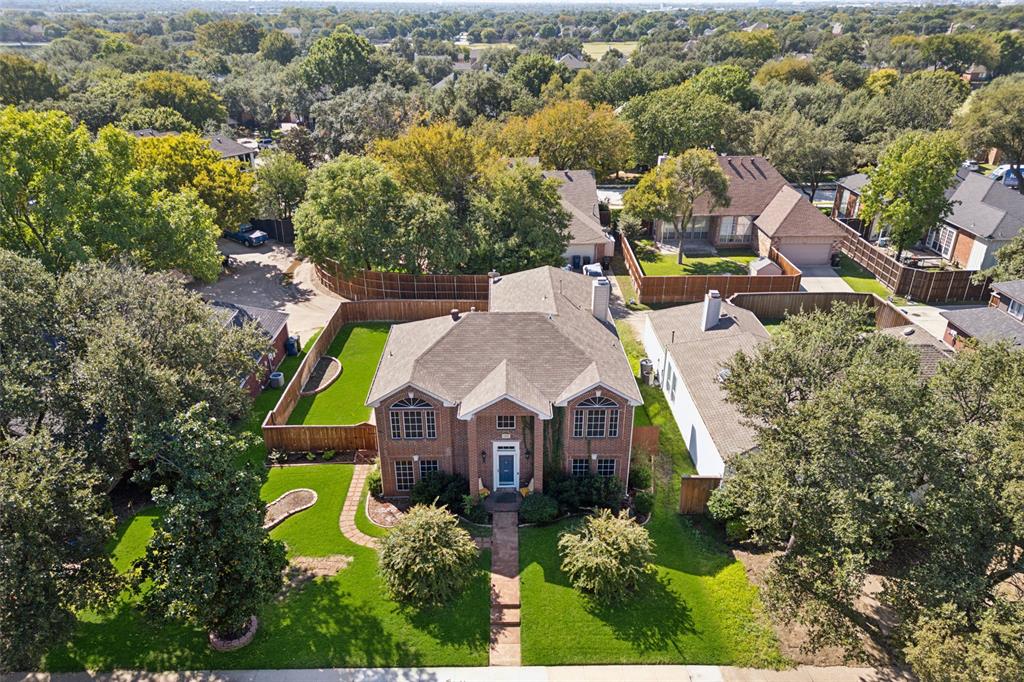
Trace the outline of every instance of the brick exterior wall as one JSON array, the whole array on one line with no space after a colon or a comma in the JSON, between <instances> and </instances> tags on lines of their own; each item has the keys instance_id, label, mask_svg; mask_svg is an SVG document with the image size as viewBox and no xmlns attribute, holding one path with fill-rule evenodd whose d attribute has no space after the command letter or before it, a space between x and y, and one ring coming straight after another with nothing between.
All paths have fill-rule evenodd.
<instances>
[{"instance_id":1,"label":"brick exterior wall","mask_svg":"<svg viewBox=\"0 0 1024 682\"><path fill-rule=\"evenodd\" d=\"M964 340L970 337L950 323L947 323L947 326L944 332L943 341L957 351L961 350L964 344ZM954 330L957 334L956 338L953 334Z\"/></svg>"},{"instance_id":2,"label":"brick exterior wall","mask_svg":"<svg viewBox=\"0 0 1024 682\"><path fill-rule=\"evenodd\" d=\"M289 335L286 323L281 331L273 341L271 352L263 356L259 362L262 369L248 376L242 384L249 394L254 397L261 393L270 373L278 368L286 356L285 344Z\"/></svg>"},{"instance_id":3,"label":"brick exterior wall","mask_svg":"<svg viewBox=\"0 0 1024 682\"><path fill-rule=\"evenodd\" d=\"M417 460L437 460L441 471L458 473L469 479L471 494L478 492L480 483L489 490L494 490L494 443L519 443L519 487L525 487L533 480L535 491L543 491L544 433L543 422L536 414L509 400L502 400L480 411L468 420L457 419L457 407L445 407L432 397L414 390L399 392L385 400L375 410L378 438L378 452L381 465L384 496L407 496L407 491L398 491L394 462L413 462L413 482L420 480L419 466ZM598 395L596 390L582 395L567 406L564 427L564 469L569 473L573 458L589 458L589 469L596 474L596 460L590 458L592 454L616 460L616 475L625 483L628 473L634 409L620 397L607 391L602 394L621 405L618 438L572 438L574 408L583 400ZM436 439L395 440L391 438L389 406L410 395L425 401L434 407L437 435ZM516 421L514 430L497 429L497 415L515 416ZM524 433L524 419L532 419L532 439L528 427Z\"/></svg>"},{"instance_id":4,"label":"brick exterior wall","mask_svg":"<svg viewBox=\"0 0 1024 682\"><path fill-rule=\"evenodd\" d=\"M967 266L975 240L971 235L958 229L953 251L951 255L951 260L959 266L963 268Z\"/></svg>"}]
</instances>

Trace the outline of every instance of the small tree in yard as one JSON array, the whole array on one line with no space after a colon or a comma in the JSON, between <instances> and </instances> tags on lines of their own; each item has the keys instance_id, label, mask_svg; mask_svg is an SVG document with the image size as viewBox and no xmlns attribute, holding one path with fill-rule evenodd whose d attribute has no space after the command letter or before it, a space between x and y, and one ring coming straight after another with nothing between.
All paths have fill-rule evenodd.
<instances>
[{"instance_id":1,"label":"small tree in yard","mask_svg":"<svg viewBox=\"0 0 1024 682\"><path fill-rule=\"evenodd\" d=\"M423 505L415 505L389 535L381 539L379 561L381 574L388 590L397 601L417 606L423 606L448 603L457 597L466 587L476 573L477 561L476 547L468 533L458 525L458 519L444 509Z\"/></svg>"},{"instance_id":2,"label":"small tree in yard","mask_svg":"<svg viewBox=\"0 0 1024 682\"><path fill-rule=\"evenodd\" d=\"M562 560L561 567L575 588L605 602L618 602L636 593L652 572L653 544L646 529L630 520L625 512L617 516L606 509L585 519L579 533L563 533L557 543Z\"/></svg>"},{"instance_id":3,"label":"small tree in yard","mask_svg":"<svg viewBox=\"0 0 1024 682\"><path fill-rule=\"evenodd\" d=\"M956 120L957 127L962 132L966 146L971 150L978 151L994 148L1000 149L1007 157L1013 173L1018 181L1018 191L1024 194L1024 172L1021 167L1024 162L1024 74L1017 73L995 79L990 84L971 95Z\"/></svg>"},{"instance_id":4,"label":"small tree in yard","mask_svg":"<svg viewBox=\"0 0 1024 682\"><path fill-rule=\"evenodd\" d=\"M995 253L995 264L989 268L978 272L974 275L973 280L977 283L983 282L990 277L996 282L1024 279L1024 235L1018 235L998 249Z\"/></svg>"},{"instance_id":5,"label":"small tree in yard","mask_svg":"<svg viewBox=\"0 0 1024 682\"><path fill-rule=\"evenodd\" d=\"M230 433L221 423L208 418L202 403L189 410L139 445L157 462L157 468L177 478L172 494L165 485L154 488L154 501L168 509L157 524L144 557L137 563L136 589L150 582L142 603L149 612L202 627L222 639L234 639L245 633L253 616L280 590L286 562L284 544L271 539L263 526L265 506L259 497L259 477L248 468L240 468L234 463L245 451L246 442Z\"/></svg>"},{"instance_id":6,"label":"small tree in yard","mask_svg":"<svg viewBox=\"0 0 1024 682\"><path fill-rule=\"evenodd\" d=\"M944 217L950 213L952 206L944 194L950 186L961 157L961 152L956 135L948 131L929 133L913 131L901 136L884 151L877 166L869 172L869 181L862 196L863 213L866 217L879 219L888 230L890 241L897 250L898 261L904 250L917 242Z\"/></svg>"},{"instance_id":7,"label":"small tree in yard","mask_svg":"<svg viewBox=\"0 0 1024 682\"><path fill-rule=\"evenodd\" d=\"M689 224L696 200L703 195L707 195L712 208L729 204L728 179L722 170L714 153L708 150L688 149L678 156L669 158L643 176L636 187L626 192L624 199L625 210L644 219L672 220L679 240L678 263L682 263L683 226Z\"/></svg>"}]
</instances>

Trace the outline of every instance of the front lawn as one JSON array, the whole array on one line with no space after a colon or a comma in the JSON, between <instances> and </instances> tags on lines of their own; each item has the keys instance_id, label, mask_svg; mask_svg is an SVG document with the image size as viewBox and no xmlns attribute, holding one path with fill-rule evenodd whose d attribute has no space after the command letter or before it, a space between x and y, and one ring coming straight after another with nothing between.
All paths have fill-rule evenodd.
<instances>
[{"instance_id":1,"label":"front lawn","mask_svg":"<svg viewBox=\"0 0 1024 682\"><path fill-rule=\"evenodd\" d=\"M785 664L772 631L761 620L757 590L748 583L743 565L734 559L724 544L689 518L677 514L680 475L696 473L683 440L661 389L640 385L645 405L637 410L637 421L643 420L660 426L659 453L655 461L656 509L647 527L656 546L657 582L637 600L617 607L596 606L570 586L560 569L557 542L559 534L577 521L569 521L546 527L523 528L520 532L520 555L522 615L522 653L523 665L676 663L681 664L723 664L760 667L779 667ZM619 332L634 369L643 351L628 324L618 323Z\"/></svg>"},{"instance_id":2,"label":"front lawn","mask_svg":"<svg viewBox=\"0 0 1024 682\"><path fill-rule=\"evenodd\" d=\"M363 423L369 419L372 410L364 404L392 323L382 322L367 322L345 325L339 332L327 351L327 355L337 358L342 366L341 375L324 391L300 399L289 418L288 424L323 425L351 425Z\"/></svg>"},{"instance_id":3,"label":"front lawn","mask_svg":"<svg viewBox=\"0 0 1024 682\"><path fill-rule=\"evenodd\" d=\"M897 305L906 305L906 300L901 297L897 297L869 271L845 254L840 254L839 265L836 269L841 278L856 292L863 293L873 293L886 300L893 296L893 303Z\"/></svg>"},{"instance_id":4,"label":"front lawn","mask_svg":"<svg viewBox=\"0 0 1024 682\"><path fill-rule=\"evenodd\" d=\"M682 264L677 263L678 255L674 253L666 253L658 251L654 242L639 240L633 243L634 252L645 274L649 276L708 275L724 275L728 274L745 275L749 273L748 268L749 263L757 259L758 255L749 250L725 251L725 255L713 257L688 257L684 255Z\"/></svg>"},{"instance_id":5,"label":"front lawn","mask_svg":"<svg viewBox=\"0 0 1024 682\"><path fill-rule=\"evenodd\" d=\"M221 654L210 650L203 632L176 624L155 623L142 616L127 593L109 614L81 614L79 629L71 643L50 653L44 667L51 671L130 669L161 670L483 665L487 664L489 607L488 552L481 555L478 579L458 602L448 607L419 612L407 610L387 598L377 572L376 552L349 542L339 532L338 517L354 471L351 465L325 464L271 469L260 495L268 501L297 486L315 489L319 498L314 506L285 520L270 533L288 544L289 556L321 556L339 554L352 557L352 563L333 578L317 578L260 613L260 628L252 644L236 652ZM140 556L151 532L154 512L142 512L129 521L113 552L121 571L136 557Z\"/></svg>"}]
</instances>

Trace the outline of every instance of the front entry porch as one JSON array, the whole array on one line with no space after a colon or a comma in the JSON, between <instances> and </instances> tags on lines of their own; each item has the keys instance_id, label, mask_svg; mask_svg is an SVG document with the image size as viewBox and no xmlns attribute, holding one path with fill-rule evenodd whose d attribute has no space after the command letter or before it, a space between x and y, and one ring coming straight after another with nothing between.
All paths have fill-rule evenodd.
<instances>
[{"instance_id":1,"label":"front entry porch","mask_svg":"<svg viewBox=\"0 0 1024 682\"><path fill-rule=\"evenodd\" d=\"M503 512L518 512L522 502L523 498L519 491L510 491L502 490L491 494L484 498L481 503L486 512L493 514Z\"/></svg>"}]
</instances>

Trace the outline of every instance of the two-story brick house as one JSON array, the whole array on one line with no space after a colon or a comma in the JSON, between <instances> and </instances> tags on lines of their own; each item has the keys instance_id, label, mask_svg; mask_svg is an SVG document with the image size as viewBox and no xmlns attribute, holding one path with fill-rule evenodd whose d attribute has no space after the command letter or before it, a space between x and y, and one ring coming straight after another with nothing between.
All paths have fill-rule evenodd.
<instances>
[{"instance_id":1,"label":"two-story brick house","mask_svg":"<svg viewBox=\"0 0 1024 682\"><path fill-rule=\"evenodd\" d=\"M625 481L629 470L634 407L643 401L609 313L610 282L546 266L491 280L488 309L392 326L366 401L373 408L378 431L378 450L385 496L403 496L422 475L438 470L458 473L469 479L471 492L528 487L543 491L545 463L567 473L613 475Z\"/></svg>"}]
</instances>

